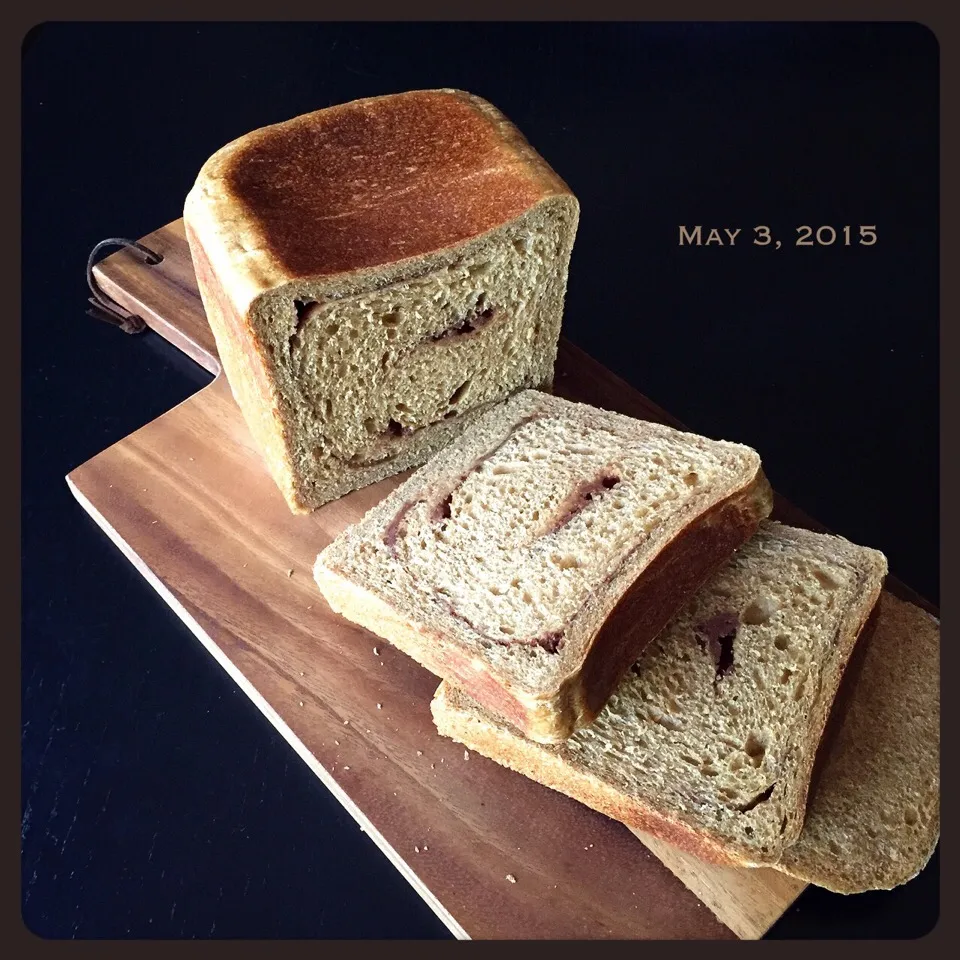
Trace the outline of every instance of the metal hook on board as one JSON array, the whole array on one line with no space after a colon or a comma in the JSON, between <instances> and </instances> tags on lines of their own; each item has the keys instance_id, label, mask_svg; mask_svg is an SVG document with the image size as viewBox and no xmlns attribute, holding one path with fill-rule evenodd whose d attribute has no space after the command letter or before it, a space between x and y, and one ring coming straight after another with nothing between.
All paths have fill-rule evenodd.
<instances>
[{"instance_id":1,"label":"metal hook on board","mask_svg":"<svg viewBox=\"0 0 960 960\"><path fill-rule=\"evenodd\" d=\"M125 333L134 334L143 332L146 328L145 322L138 316L127 311L105 293L97 284L93 270L97 254L104 248L110 246L118 246L136 249L143 255L145 264L156 265L163 261L163 256L139 242L123 238L109 238L96 243L87 260L86 273L87 284L93 295L88 301L91 305L86 312L90 316L118 327Z\"/></svg>"}]
</instances>

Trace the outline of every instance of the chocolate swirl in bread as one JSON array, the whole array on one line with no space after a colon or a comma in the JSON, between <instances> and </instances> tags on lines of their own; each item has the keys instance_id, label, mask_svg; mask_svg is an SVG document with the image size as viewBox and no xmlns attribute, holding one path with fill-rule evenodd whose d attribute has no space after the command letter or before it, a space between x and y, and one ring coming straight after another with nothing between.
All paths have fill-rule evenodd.
<instances>
[{"instance_id":1,"label":"chocolate swirl in bread","mask_svg":"<svg viewBox=\"0 0 960 960\"><path fill-rule=\"evenodd\" d=\"M392 641L439 675L449 677L536 738L561 740L594 716L642 648L701 582L748 537L770 508L770 494L755 452L529 391L496 408L323 552L316 565L317 581L334 608Z\"/></svg>"}]
</instances>

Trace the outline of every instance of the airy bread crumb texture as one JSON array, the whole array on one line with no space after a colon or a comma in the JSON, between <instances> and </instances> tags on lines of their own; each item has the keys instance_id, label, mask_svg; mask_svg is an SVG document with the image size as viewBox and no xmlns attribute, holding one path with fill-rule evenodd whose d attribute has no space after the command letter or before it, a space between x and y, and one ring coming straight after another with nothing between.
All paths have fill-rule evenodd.
<instances>
[{"instance_id":1,"label":"airy bread crumb texture","mask_svg":"<svg viewBox=\"0 0 960 960\"><path fill-rule=\"evenodd\" d=\"M638 827L720 862L771 864L800 834L813 761L827 715L849 653L880 592L887 565L882 554L841 540L766 522L757 533L650 644L595 721L558 746L533 744L445 683L434 702L434 715L441 732L488 756Z\"/></svg>"},{"instance_id":2,"label":"airy bread crumb texture","mask_svg":"<svg viewBox=\"0 0 960 960\"><path fill-rule=\"evenodd\" d=\"M261 296L250 309L254 329L265 347L267 367L277 387L300 498L313 505L420 463L459 434L476 415L522 388L545 386L552 382L574 226L569 203L547 201L506 227L471 244L424 274L363 293L331 298L327 279L298 280Z\"/></svg>"},{"instance_id":3,"label":"airy bread crumb texture","mask_svg":"<svg viewBox=\"0 0 960 960\"><path fill-rule=\"evenodd\" d=\"M550 691L584 656L593 634L570 629L573 622L591 606L629 560L640 571L699 515L747 483L759 470L759 457L747 447L716 441L529 391L493 412L457 445L448 449L321 553L317 566L379 595L413 622L423 624L440 643L458 646L526 692ZM330 597L326 579L319 584Z\"/></svg>"}]
</instances>

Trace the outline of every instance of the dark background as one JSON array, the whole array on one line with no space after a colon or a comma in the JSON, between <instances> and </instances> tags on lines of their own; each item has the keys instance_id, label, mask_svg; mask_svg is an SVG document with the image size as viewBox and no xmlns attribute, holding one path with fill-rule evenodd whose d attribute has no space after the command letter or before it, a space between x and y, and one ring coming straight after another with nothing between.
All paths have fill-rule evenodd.
<instances>
[{"instance_id":1,"label":"dark background","mask_svg":"<svg viewBox=\"0 0 960 960\"><path fill-rule=\"evenodd\" d=\"M834 530L887 553L892 573L938 602L938 48L932 33L915 25L476 24L50 25L27 35L23 63L22 538L22 905L27 927L46 937L443 937L446 929L73 499L63 480L65 473L199 389L209 376L151 332L135 339L86 317L83 266L90 247L105 236L140 236L180 216L183 199L203 161L222 144L256 127L348 99L415 88L456 85L487 97L511 117L580 197L582 218L571 267L565 324L566 335L699 432L754 445L775 487ZM774 930L772 936L916 937L932 929L940 908L937 858L918 879L897 891L844 898L810 889ZM877 225L876 246L794 247L796 225ZM680 224L744 228L734 248L679 248ZM752 247L753 225L768 224L783 249Z\"/></svg>"}]
</instances>

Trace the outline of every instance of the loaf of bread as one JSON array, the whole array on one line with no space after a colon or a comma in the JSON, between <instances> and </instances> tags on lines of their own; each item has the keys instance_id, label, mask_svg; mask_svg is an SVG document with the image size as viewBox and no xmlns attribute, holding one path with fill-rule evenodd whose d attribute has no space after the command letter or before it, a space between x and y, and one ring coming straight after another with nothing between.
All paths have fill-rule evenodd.
<instances>
[{"instance_id":1,"label":"loaf of bread","mask_svg":"<svg viewBox=\"0 0 960 960\"><path fill-rule=\"evenodd\" d=\"M536 744L449 683L441 685L431 707L439 731L471 749L637 829L659 837L709 861L732 866L775 865L800 835L815 754L846 663L880 593L887 567L883 554L835 538L765 522L758 531L643 652L596 721L559 745Z\"/></svg>"},{"instance_id":2,"label":"loaf of bread","mask_svg":"<svg viewBox=\"0 0 960 960\"><path fill-rule=\"evenodd\" d=\"M396 645L438 676L449 679L534 739L558 742L595 717L638 654L700 586L754 531L771 509L772 496L755 451L741 445L715 441L530 390L522 392L491 411L324 550L314 566L317 583L333 609Z\"/></svg>"},{"instance_id":3,"label":"loaf of bread","mask_svg":"<svg viewBox=\"0 0 960 960\"><path fill-rule=\"evenodd\" d=\"M319 111L250 133L222 148L204 165L185 203L184 220L200 291L228 381L268 467L293 512L307 512L343 494L424 462L487 408L520 389L548 385L552 379L571 252L579 214L578 203L566 185L499 111L478 97L457 90L428 90L361 100Z\"/></svg>"},{"instance_id":4,"label":"loaf of bread","mask_svg":"<svg viewBox=\"0 0 960 960\"><path fill-rule=\"evenodd\" d=\"M804 826L797 842L786 850L776 868L813 884L844 894L896 887L915 877L931 858L940 834L940 631L938 621L922 610L885 592L881 597L874 630L857 647L846 672L817 761Z\"/></svg>"}]
</instances>

